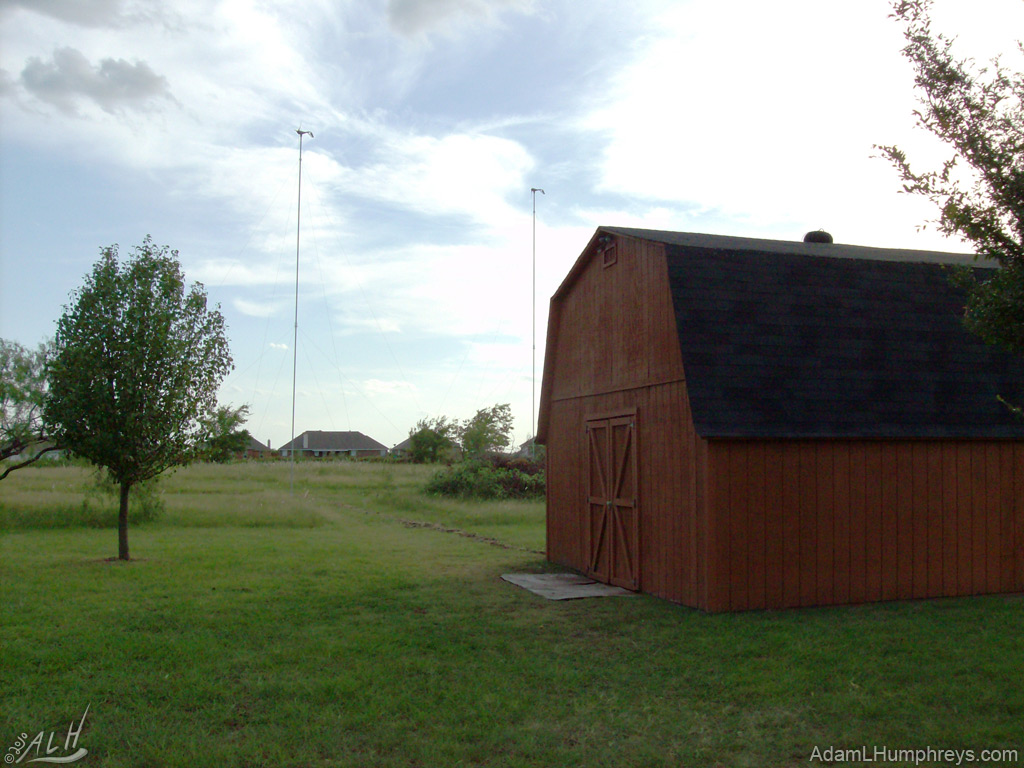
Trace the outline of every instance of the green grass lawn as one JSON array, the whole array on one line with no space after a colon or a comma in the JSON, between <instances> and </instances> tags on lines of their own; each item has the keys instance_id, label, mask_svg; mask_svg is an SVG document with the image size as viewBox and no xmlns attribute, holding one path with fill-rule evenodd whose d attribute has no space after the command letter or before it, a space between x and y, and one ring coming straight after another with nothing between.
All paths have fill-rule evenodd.
<instances>
[{"instance_id":1,"label":"green grass lawn","mask_svg":"<svg viewBox=\"0 0 1024 768\"><path fill-rule=\"evenodd\" d=\"M287 463L192 466L161 481L166 509L159 519L130 529L132 563L109 561L118 549L112 511L83 515L80 502L91 481L86 469L33 467L13 474L0 485L0 744L6 756L20 734L56 733L52 743L62 747L69 724L90 707L79 745L89 750L78 766L132 766L786 766L807 765L814 748L1015 749L1024 765L1024 598L1014 596L711 616L648 597L549 602L499 580L501 572L544 570L542 503L461 503L428 498L419 491L430 470L410 465L300 463L291 496Z\"/></svg>"}]
</instances>

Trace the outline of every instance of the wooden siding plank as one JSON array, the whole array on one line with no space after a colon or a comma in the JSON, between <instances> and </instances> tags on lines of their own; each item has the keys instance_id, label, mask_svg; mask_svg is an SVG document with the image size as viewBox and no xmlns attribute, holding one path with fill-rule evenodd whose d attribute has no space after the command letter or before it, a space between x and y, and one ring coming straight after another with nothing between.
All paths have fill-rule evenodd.
<instances>
[{"instance_id":1,"label":"wooden siding plank","mask_svg":"<svg viewBox=\"0 0 1024 768\"><path fill-rule=\"evenodd\" d=\"M813 442L803 442L799 444L800 464L799 495L799 510L800 520L799 537L800 606L815 606L817 597L817 481L817 469L816 446Z\"/></svg>"},{"instance_id":2,"label":"wooden siding plank","mask_svg":"<svg viewBox=\"0 0 1024 768\"><path fill-rule=\"evenodd\" d=\"M926 566L927 572L927 585L926 594L930 597L937 597L943 595L943 578L944 556L943 549L944 515L943 504L944 496L943 489L944 481L942 471L942 447L940 443L929 442L924 445L925 449L926 476L927 493L925 506L926 516L925 532L927 544Z\"/></svg>"},{"instance_id":3,"label":"wooden siding plank","mask_svg":"<svg viewBox=\"0 0 1024 768\"><path fill-rule=\"evenodd\" d=\"M972 466L970 478L971 482L972 536L973 549L972 562L972 593L985 593L987 586L987 528L985 516L985 505L987 476L984 445L970 444Z\"/></svg>"},{"instance_id":4,"label":"wooden siding plank","mask_svg":"<svg viewBox=\"0 0 1024 768\"><path fill-rule=\"evenodd\" d=\"M1000 511L1001 493L1001 466L999 444L989 442L985 447L986 479L985 515L986 519L986 559L987 563L986 576L986 592L993 593L1001 590L1001 569L1002 563L1000 538L1001 532L1001 515Z\"/></svg>"},{"instance_id":5,"label":"wooden siding plank","mask_svg":"<svg viewBox=\"0 0 1024 768\"><path fill-rule=\"evenodd\" d=\"M867 521L868 515L867 474L867 447L862 443L854 443L850 446L848 470L848 505L850 544L849 573L849 602L854 604L864 602L867 598Z\"/></svg>"},{"instance_id":6,"label":"wooden siding plank","mask_svg":"<svg viewBox=\"0 0 1024 768\"><path fill-rule=\"evenodd\" d=\"M780 531L784 538L783 607L794 607L800 605L800 448L795 443L786 443L783 447L783 501L782 510L783 524Z\"/></svg>"},{"instance_id":7,"label":"wooden siding plank","mask_svg":"<svg viewBox=\"0 0 1024 768\"><path fill-rule=\"evenodd\" d=\"M642 590L649 593L648 580L658 585L659 594L672 594L681 601L688 553L682 545L680 529L686 514L681 479L682 469L681 458L683 449L680 439L683 429L681 423L671 427L668 416L674 412L663 388L653 388L650 393L650 403L642 418L638 435L638 455L647 461L660 456L656 483L649 476L654 467L650 465L641 465L638 470L641 486L644 490L640 505L640 537L646 548L641 556L641 562L644 568L641 578ZM660 538L657 543L650 541L652 535ZM652 562L647 562L644 557L652 557ZM647 508L655 503L657 508Z\"/></svg>"},{"instance_id":8,"label":"wooden siding plank","mask_svg":"<svg viewBox=\"0 0 1024 768\"><path fill-rule=\"evenodd\" d=\"M666 450L675 451L680 458L675 462L679 495L676 499L666 500L665 514L671 516L677 508L683 514L677 514L670 535L670 546L677 548L682 557L675 578L680 599L688 605L697 605L695 558L695 534L696 504L694 488L695 450L689 413L685 408L685 399L672 399L666 389L666 411L672 423L684 425L673 436ZM689 457L684 462L681 457Z\"/></svg>"},{"instance_id":9,"label":"wooden siding plank","mask_svg":"<svg viewBox=\"0 0 1024 768\"><path fill-rule=\"evenodd\" d=\"M816 453L816 477L817 493L815 518L816 522L815 543L816 592L815 605L828 605L834 603L835 563L834 511L834 443L825 442L817 444Z\"/></svg>"},{"instance_id":10,"label":"wooden siding plank","mask_svg":"<svg viewBox=\"0 0 1024 768\"><path fill-rule=\"evenodd\" d=\"M896 447L886 443L882 448L881 481L881 503L880 510L882 531L880 599L887 600L900 598L898 584L898 527L897 522L899 513L897 451Z\"/></svg>"},{"instance_id":11,"label":"wooden siding plank","mask_svg":"<svg viewBox=\"0 0 1024 768\"><path fill-rule=\"evenodd\" d=\"M916 598L926 597L929 593L929 525L931 501L929 490L927 444L916 442L910 446L912 461L912 504L911 508L912 522L912 557L913 566L911 595Z\"/></svg>"},{"instance_id":12,"label":"wooden siding plank","mask_svg":"<svg viewBox=\"0 0 1024 768\"><path fill-rule=\"evenodd\" d=\"M896 497L897 537L896 553L897 567L897 598L902 599L910 598L914 595L913 586L913 541L914 471L912 446L900 442L896 447L897 479Z\"/></svg>"},{"instance_id":13,"label":"wooden siding plank","mask_svg":"<svg viewBox=\"0 0 1024 768\"><path fill-rule=\"evenodd\" d=\"M853 554L854 542L850 504L850 481L852 450L851 444L845 441L836 444L834 457L833 528L835 544L834 553L834 603L845 604L850 602L851 585L853 578ZM857 566L862 569L862 560Z\"/></svg>"},{"instance_id":14,"label":"wooden siding plank","mask_svg":"<svg viewBox=\"0 0 1024 768\"><path fill-rule=\"evenodd\" d=\"M885 527L883 523L883 466L884 458L881 443L870 443L865 448L865 485L864 489L865 505L865 599L869 601L877 601L882 599L883 557L886 547L885 542Z\"/></svg>"},{"instance_id":15,"label":"wooden siding plank","mask_svg":"<svg viewBox=\"0 0 1024 768\"><path fill-rule=\"evenodd\" d=\"M1013 515L1014 500L1013 495L1013 460L1014 448L1012 444L1000 445L1000 478L999 517L1000 529L998 538L1000 550L1000 577L999 590L1005 592L1013 591L1015 584L1015 541Z\"/></svg>"},{"instance_id":16,"label":"wooden siding plank","mask_svg":"<svg viewBox=\"0 0 1024 768\"><path fill-rule=\"evenodd\" d=\"M698 449L698 442L688 404L684 401L685 410L683 422L687 425L684 439L688 456L694 457L685 463L683 471L687 474L688 479L687 512L684 530L688 538L689 550L689 576L687 583L688 605L700 605L699 590L699 576L701 565L699 561L698 519L701 513L698 490L698 468L700 453Z\"/></svg>"},{"instance_id":17,"label":"wooden siding plank","mask_svg":"<svg viewBox=\"0 0 1024 768\"><path fill-rule=\"evenodd\" d=\"M707 501L709 512L708 533L709 537L708 580L708 611L715 612L729 610L730 588L730 575L729 570L730 558L729 531L730 475L727 461L723 460L723 445L713 442L708 445L708 477L709 481Z\"/></svg>"},{"instance_id":18,"label":"wooden siding plank","mask_svg":"<svg viewBox=\"0 0 1024 768\"><path fill-rule=\"evenodd\" d=\"M746 610L749 606L748 583L748 538L749 476L746 446L740 442L722 446L721 457L723 464L722 480L729 485L728 503L722 498L722 508L726 511L729 536L728 574L729 588L729 610Z\"/></svg>"},{"instance_id":19,"label":"wooden siding plank","mask_svg":"<svg viewBox=\"0 0 1024 768\"><path fill-rule=\"evenodd\" d=\"M671 586L672 579L668 551L674 518L682 516L682 509L676 514L667 511L663 501L676 497L677 490L666 452L672 429L662 424L666 406L663 400L663 391L659 388L649 390L643 413L643 419L638 421L637 454L643 457L637 481L640 496L638 533L640 575L639 579L644 591L659 596L678 593ZM652 475L657 477L659 482L650 482Z\"/></svg>"},{"instance_id":20,"label":"wooden siding plank","mask_svg":"<svg viewBox=\"0 0 1024 768\"><path fill-rule=\"evenodd\" d=\"M973 492L972 493L973 475L972 465L973 457L971 448L968 443L961 442L956 445L957 505L958 548L957 553L958 594L964 595L973 593L974 548L974 512L972 504Z\"/></svg>"},{"instance_id":21,"label":"wooden siding plank","mask_svg":"<svg viewBox=\"0 0 1024 768\"><path fill-rule=\"evenodd\" d=\"M783 590L784 566L784 545L787 535L787 531L783 509L783 461L784 453L779 443L773 441L765 446L765 605L770 608L781 608L785 604Z\"/></svg>"},{"instance_id":22,"label":"wooden siding plank","mask_svg":"<svg viewBox=\"0 0 1024 768\"><path fill-rule=\"evenodd\" d=\"M685 528L693 513L687 482L689 475L682 457L693 455L684 441L686 430L680 407L669 398L669 388L657 388L660 395L656 428L647 430L642 436L643 456L649 456L651 451L663 456L669 466L671 479L668 495L658 498L662 535L660 567L664 571L662 582L666 593L675 595L677 600L693 605L693 599L689 589L690 552ZM652 432L663 434L662 444L647 447L646 435ZM643 509L641 521L646 519Z\"/></svg>"},{"instance_id":23,"label":"wooden siding plank","mask_svg":"<svg viewBox=\"0 0 1024 768\"><path fill-rule=\"evenodd\" d=\"M696 509L697 535L696 539L697 555L695 562L698 566L698 577L697 586L699 594L698 606L708 611L711 599L709 582L711 542L710 520L709 479L708 441L704 439L695 439L697 459L695 471L696 475L696 490L697 500Z\"/></svg>"},{"instance_id":24,"label":"wooden siding plank","mask_svg":"<svg viewBox=\"0 0 1024 768\"><path fill-rule=\"evenodd\" d=\"M775 532L769 533L766 529L766 468L765 464L766 448L763 442L747 444L748 490L748 544L747 548L748 586L748 609L763 609L766 605L766 544L768 535L775 536Z\"/></svg>"},{"instance_id":25,"label":"wooden siding plank","mask_svg":"<svg viewBox=\"0 0 1024 768\"><path fill-rule=\"evenodd\" d=\"M552 435L549 456L561 457L558 466L549 466L549 510L556 510L555 514L549 514L549 557L554 562L581 570L585 569L583 550L584 530L583 524L586 508L585 489L577 468L584 466L580 452L582 444L579 434L582 424L582 416L576 403L570 403L553 414L552 424L556 428Z\"/></svg>"},{"instance_id":26,"label":"wooden siding plank","mask_svg":"<svg viewBox=\"0 0 1024 768\"><path fill-rule=\"evenodd\" d=\"M942 595L951 596L958 593L958 518L957 497L958 477L957 479L956 445L949 443L945 443L941 446L940 471L943 477L942 496Z\"/></svg>"}]
</instances>

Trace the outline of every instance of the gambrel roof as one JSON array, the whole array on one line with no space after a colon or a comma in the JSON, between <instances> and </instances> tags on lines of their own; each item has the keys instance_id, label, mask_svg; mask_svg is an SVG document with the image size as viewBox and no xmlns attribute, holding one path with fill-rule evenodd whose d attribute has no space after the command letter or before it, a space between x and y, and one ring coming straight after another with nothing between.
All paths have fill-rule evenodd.
<instances>
[{"instance_id":1,"label":"gambrel roof","mask_svg":"<svg viewBox=\"0 0 1024 768\"><path fill-rule=\"evenodd\" d=\"M964 294L952 284L950 265L978 266L970 255L817 243L789 242L610 227L596 232L663 243L683 366L696 430L701 437L1024 438L1024 426L997 397L1024 403L1024 361L987 345L962 327ZM558 292L568 288L572 272Z\"/></svg>"}]
</instances>

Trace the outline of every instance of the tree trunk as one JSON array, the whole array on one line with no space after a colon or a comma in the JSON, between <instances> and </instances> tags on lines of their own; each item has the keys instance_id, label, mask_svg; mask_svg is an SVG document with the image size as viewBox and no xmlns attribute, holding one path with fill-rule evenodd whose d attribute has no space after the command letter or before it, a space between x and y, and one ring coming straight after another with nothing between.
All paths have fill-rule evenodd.
<instances>
[{"instance_id":1,"label":"tree trunk","mask_svg":"<svg viewBox=\"0 0 1024 768\"><path fill-rule=\"evenodd\" d=\"M131 484L123 481L120 485L120 500L118 520L118 528L119 560L130 560L128 541L128 516L129 496Z\"/></svg>"}]
</instances>

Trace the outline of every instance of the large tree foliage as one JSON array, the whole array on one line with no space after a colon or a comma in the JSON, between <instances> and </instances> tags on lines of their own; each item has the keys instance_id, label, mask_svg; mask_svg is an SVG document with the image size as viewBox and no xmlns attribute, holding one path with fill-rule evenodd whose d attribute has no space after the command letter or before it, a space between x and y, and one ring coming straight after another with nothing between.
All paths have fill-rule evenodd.
<instances>
[{"instance_id":1,"label":"large tree foliage","mask_svg":"<svg viewBox=\"0 0 1024 768\"><path fill-rule=\"evenodd\" d=\"M474 417L463 422L459 429L459 435L464 453L471 458L478 457L490 452L503 451L511 444L512 438L513 420L510 404L497 404L492 407L478 410Z\"/></svg>"},{"instance_id":2,"label":"large tree foliage","mask_svg":"<svg viewBox=\"0 0 1024 768\"><path fill-rule=\"evenodd\" d=\"M977 67L973 60L955 58L952 39L932 31L929 13L931 0L896 0L892 16L904 26L906 43L902 53L914 65L919 107L914 113L919 125L947 144L953 152L939 169L921 172L912 167L904 152L894 145L878 147L900 173L906 192L931 200L939 208L938 230L948 236L959 236L971 243L980 258L992 261L997 268L983 280L965 270L959 277L969 294L964 323L987 342L1024 355L1024 75L1003 68L998 57L987 67Z\"/></svg>"},{"instance_id":3,"label":"large tree foliage","mask_svg":"<svg viewBox=\"0 0 1024 768\"><path fill-rule=\"evenodd\" d=\"M447 417L441 416L436 418L419 420L414 428L410 430L410 439L409 456L412 461L419 463L432 463L440 461L449 454L453 446L452 438L457 428L457 424L449 421Z\"/></svg>"},{"instance_id":4,"label":"large tree foliage","mask_svg":"<svg viewBox=\"0 0 1024 768\"><path fill-rule=\"evenodd\" d=\"M248 430L241 428L250 412L248 406L243 405L237 408L230 406L220 406L209 416L204 419L204 424L209 433L209 439L201 455L204 460L216 463L226 463L245 453L249 446L251 436Z\"/></svg>"},{"instance_id":5,"label":"large tree foliage","mask_svg":"<svg viewBox=\"0 0 1024 768\"><path fill-rule=\"evenodd\" d=\"M42 411L47 389L45 368L50 349L49 344L43 344L34 350L26 348L16 342L0 339L0 461L12 460L0 474L0 481L14 470L31 464L56 447L47 437L43 425Z\"/></svg>"},{"instance_id":6,"label":"large tree foliage","mask_svg":"<svg viewBox=\"0 0 1024 768\"><path fill-rule=\"evenodd\" d=\"M148 235L126 263L119 260L117 245L106 248L58 322L54 352L48 367L49 391L44 410L45 424L62 446L103 468L120 487L119 558L129 559L127 530L130 487L200 456L210 437L209 423L215 412L217 388L232 366L223 318L218 310L208 308L206 295L201 283L187 289L176 251L156 246Z\"/></svg>"}]
</instances>

